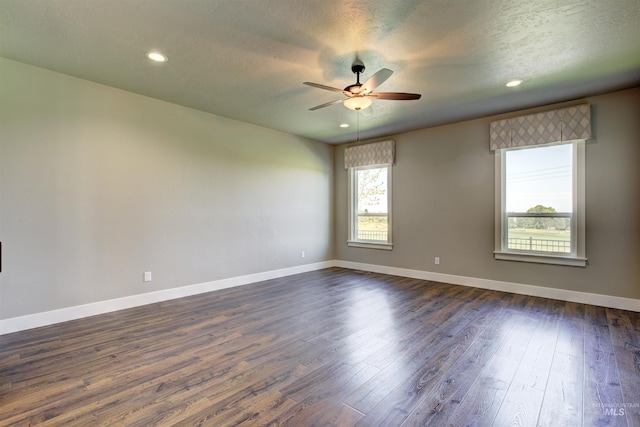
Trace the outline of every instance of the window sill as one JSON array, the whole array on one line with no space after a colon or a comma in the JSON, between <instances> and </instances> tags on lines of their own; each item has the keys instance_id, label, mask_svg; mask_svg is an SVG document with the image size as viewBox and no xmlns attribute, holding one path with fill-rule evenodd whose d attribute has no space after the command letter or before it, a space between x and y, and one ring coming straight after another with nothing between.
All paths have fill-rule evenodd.
<instances>
[{"instance_id":1,"label":"window sill","mask_svg":"<svg viewBox=\"0 0 640 427\"><path fill-rule=\"evenodd\" d=\"M587 258L578 257L554 255L520 253L510 252L494 251L494 258L497 260L502 260L522 262L540 263L544 264L561 265L579 267L587 267Z\"/></svg>"},{"instance_id":2,"label":"window sill","mask_svg":"<svg viewBox=\"0 0 640 427\"><path fill-rule=\"evenodd\" d=\"M393 244L389 243L377 243L373 242L355 241L348 241L347 244L351 247L369 248L373 249L388 250L392 250L393 248Z\"/></svg>"}]
</instances>

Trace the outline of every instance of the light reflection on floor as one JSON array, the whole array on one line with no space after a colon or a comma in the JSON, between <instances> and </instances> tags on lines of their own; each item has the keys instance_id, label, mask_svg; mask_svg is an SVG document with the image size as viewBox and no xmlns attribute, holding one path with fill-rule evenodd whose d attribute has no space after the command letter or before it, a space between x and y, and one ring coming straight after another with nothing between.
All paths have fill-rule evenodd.
<instances>
[{"instance_id":1,"label":"light reflection on floor","mask_svg":"<svg viewBox=\"0 0 640 427\"><path fill-rule=\"evenodd\" d=\"M348 354L344 356L353 363L361 363L366 359L375 355L379 352L386 354L394 354L399 340L397 333L394 315L386 293L383 289L371 288L367 289L357 288L351 291L349 297L348 312L345 319L348 326L347 347Z\"/></svg>"}]
</instances>

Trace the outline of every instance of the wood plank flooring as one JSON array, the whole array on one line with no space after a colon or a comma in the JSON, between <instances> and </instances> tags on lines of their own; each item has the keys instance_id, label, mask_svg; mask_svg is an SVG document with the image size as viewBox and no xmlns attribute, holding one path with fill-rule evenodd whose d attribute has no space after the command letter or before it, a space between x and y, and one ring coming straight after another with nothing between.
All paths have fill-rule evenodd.
<instances>
[{"instance_id":1,"label":"wood plank flooring","mask_svg":"<svg viewBox=\"0 0 640 427\"><path fill-rule=\"evenodd\" d=\"M86 426L281 426L640 426L640 313L337 268L332 268L92 317L0 337L0 426Z\"/></svg>"}]
</instances>

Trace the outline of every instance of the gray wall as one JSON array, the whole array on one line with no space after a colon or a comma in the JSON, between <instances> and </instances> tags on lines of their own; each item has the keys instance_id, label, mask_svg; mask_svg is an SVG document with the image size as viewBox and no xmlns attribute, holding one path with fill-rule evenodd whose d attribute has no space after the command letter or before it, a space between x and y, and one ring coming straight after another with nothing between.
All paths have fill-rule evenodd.
<instances>
[{"instance_id":1,"label":"gray wall","mask_svg":"<svg viewBox=\"0 0 640 427\"><path fill-rule=\"evenodd\" d=\"M335 259L640 299L640 143L640 88L585 99L592 105L596 141L587 146L587 268L529 264L494 260L494 157L488 151L488 125L491 120L536 111L532 110L396 135L398 164L394 167L394 251L347 247L347 182L343 162L344 146L334 147L174 105L0 58L0 238L4 246L4 264L0 279L0 319L227 278ZM153 271L153 282L142 283L142 272ZM442 257L440 266L433 265L434 256Z\"/></svg>"},{"instance_id":2,"label":"gray wall","mask_svg":"<svg viewBox=\"0 0 640 427\"><path fill-rule=\"evenodd\" d=\"M0 275L0 320L7 318L171 288L334 259L332 251L333 147L271 130L223 118L0 58L0 237L4 248L3 271ZM143 271L153 271L152 283L142 283Z\"/></svg>"},{"instance_id":3,"label":"gray wall","mask_svg":"<svg viewBox=\"0 0 640 427\"><path fill-rule=\"evenodd\" d=\"M494 155L489 152L489 123L493 120L556 107L552 106L396 135L383 139L394 139L397 144L397 163L393 171L393 251L347 247L347 175L343 165L344 145L336 150L336 258L340 260L419 270L470 277L640 299L640 88L585 99L592 105L594 141L587 144L586 152L586 236L588 267L584 268L500 261L493 260L494 240ZM434 256L441 257L441 265L434 265Z\"/></svg>"}]
</instances>

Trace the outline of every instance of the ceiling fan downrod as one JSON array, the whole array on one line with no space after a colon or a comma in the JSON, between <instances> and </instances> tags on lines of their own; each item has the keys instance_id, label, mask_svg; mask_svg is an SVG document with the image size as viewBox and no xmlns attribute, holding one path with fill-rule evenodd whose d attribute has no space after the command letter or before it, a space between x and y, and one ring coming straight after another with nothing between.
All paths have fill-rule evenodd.
<instances>
[{"instance_id":1,"label":"ceiling fan downrod","mask_svg":"<svg viewBox=\"0 0 640 427\"><path fill-rule=\"evenodd\" d=\"M365 68L364 64L360 60L356 60L351 67L352 72L357 75L357 79L356 83L348 86L343 90L345 90L353 94L358 94L362 85L359 80L360 74L364 72Z\"/></svg>"}]
</instances>

